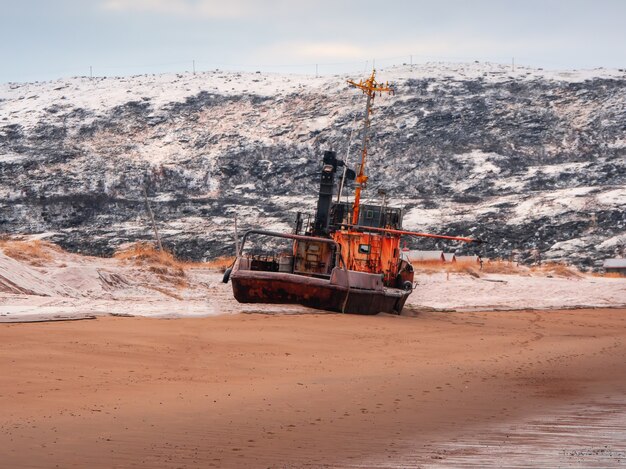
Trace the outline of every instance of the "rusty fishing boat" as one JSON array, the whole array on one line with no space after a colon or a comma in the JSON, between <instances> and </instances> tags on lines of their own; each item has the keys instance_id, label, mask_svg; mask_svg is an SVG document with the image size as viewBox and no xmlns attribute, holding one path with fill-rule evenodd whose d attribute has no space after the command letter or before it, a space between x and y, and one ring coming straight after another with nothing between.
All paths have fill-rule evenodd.
<instances>
[{"instance_id":1,"label":"rusty fishing boat","mask_svg":"<svg viewBox=\"0 0 626 469\"><path fill-rule=\"evenodd\" d=\"M438 235L402 230L402 209L386 205L384 197L381 205L361 204L361 192L367 187L368 177L365 170L368 153L368 134L375 94L394 93L393 86L375 81L375 69L367 80L358 82L348 81L350 85L363 91L367 98L362 133L361 158L357 173L352 170L332 151L326 151L323 156L317 207L313 220L306 223L302 213L297 214L294 233L287 233L259 230L245 232L237 249L236 261L224 274L224 282L231 280L234 296L241 303L297 304L318 309L338 312L371 315L383 312L399 314L414 288L414 273L412 265L402 254L400 242L403 236L427 237L468 242L481 242L470 238ZM290 248L270 254L245 253L246 244L254 237L267 237L286 241ZM341 202L341 196L347 182L352 180L356 183L353 202Z\"/></svg>"}]
</instances>

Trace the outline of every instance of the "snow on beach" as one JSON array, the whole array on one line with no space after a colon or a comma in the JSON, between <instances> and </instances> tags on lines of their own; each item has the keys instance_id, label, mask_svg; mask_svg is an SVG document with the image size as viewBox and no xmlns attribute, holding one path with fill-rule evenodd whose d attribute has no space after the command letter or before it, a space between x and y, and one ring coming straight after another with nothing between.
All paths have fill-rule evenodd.
<instances>
[{"instance_id":1,"label":"snow on beach","mask_svg":"<svg viewBox=\"0 0 626 469\"><path fill-rule=\"evenodd\" d=\"M436 309L446 309L462 311L510 310L529 309L561 309L587 307L616 307L626 305L626 279L585 276L580 278L491 274L487 274L478 278L469 275L440 273L418 276L418 287L409 298L408 304L432 307Z\"/></svg>"},{"instance_id":2,"label":"snow on beach","mask_svg":"<svg viewBox=\"0 0 626 469\"><path fill-rule=\"evenodd\" d=\"M231 285L221 283L222 275L218 270L196 265L186 268L182 275L180 271L168 272L168 266L143 264L121 259L106 259L67 253L47 244L37 245L36 257L15 259L0 251L0 322L35 321L84 318L109 315L169 318L196 317L245 312L257 312L283 314L320 312L295 305L243 305L236 302L232 296ZM408 311L424 309L468 311L577 308L582 307L618 307L626 305L626 279L589 276L563 277L522 271L519 275L482 274L478 276L459 273L417 274L417 287L407 303Z\"/></svg>"}]
</instances>

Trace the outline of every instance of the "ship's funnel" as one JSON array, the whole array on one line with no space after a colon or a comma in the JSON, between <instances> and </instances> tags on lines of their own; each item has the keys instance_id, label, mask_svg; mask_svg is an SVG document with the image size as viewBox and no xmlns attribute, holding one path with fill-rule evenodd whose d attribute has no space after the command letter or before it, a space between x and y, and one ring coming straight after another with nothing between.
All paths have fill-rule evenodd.
<instances>
[{"instance_id":1,"label":"ship's funnel","mask_svg":"<svg viewBox=\"0 0 626 469\"><path fill-rule=\"evenodd\" d=\"M313 229L313 235L324 235L328 233L329 217L332 200L335 176L336 172L338 166L343 166L343 162L337 160L335 151L324 151L323 166L321 174L320 187L316 214Z\"/></svg>"}]
</instances>

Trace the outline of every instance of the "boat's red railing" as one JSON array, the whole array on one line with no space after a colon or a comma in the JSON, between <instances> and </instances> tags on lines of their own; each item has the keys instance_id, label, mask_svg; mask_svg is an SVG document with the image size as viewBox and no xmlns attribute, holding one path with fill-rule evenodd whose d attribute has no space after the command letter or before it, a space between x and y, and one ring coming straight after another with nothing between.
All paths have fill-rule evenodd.
<instances>
[{"instance_id":1,"label":"boat's red railing","mask_svg":"<svg viewBox=\"0 0 626 469\"><path fill-rule=\"evenodd\" d=\"M247 238L249 234L255 234L273 237L277 237L296 240L321 242L325 243L332 244L338 248L339 252L341 248L333 239L310 236L292 234L288 233L282 233L263 230L249 230L243 235L240 246L240 249L237 255L239 257L243 251L244 245Z\"/></svg>"},{"instance_id":2,"label":"boat's red railing","mask_svg":"<svg viewBox=\"0 0 626 469\"><path fill-rule=\"evenodd\" d=\"M380 228L348 224L343 224L340 226L359 231L369 231L393 234L402 235L440 239L451 240L480 244L484 242L483 240L465 237L458 237L417 232L384 228Z\"/></svg>"},{"instance_id":3,"label":"boat's red railing","mask_svg":"<svg viewBox=\"0 0 626 469\"><path fill-rule=\"evenodd\" d=\"M237 254L236 259L241 257L247 237L251 234L256 234L264 236L276 237L304 241L310 241L327 243L334 245L340 261L346 274L346 288L347 286L346 295L342 307L342 313L345 312L345 308L347 303L350 292L350 286L347 265L341 253L341 246L334 239L309 236L275 232L262 230L249 230L243 235L238 253ZM232 268L232 264L227 270L224 276L223 282L227 283Z\"/></svg>"}]
</instances>

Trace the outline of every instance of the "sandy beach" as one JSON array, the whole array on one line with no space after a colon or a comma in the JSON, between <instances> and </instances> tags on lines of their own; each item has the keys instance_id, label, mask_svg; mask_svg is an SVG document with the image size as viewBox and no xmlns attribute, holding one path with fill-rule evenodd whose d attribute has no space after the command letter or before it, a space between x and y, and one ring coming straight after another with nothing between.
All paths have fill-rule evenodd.
<instances>
[{"instance_id":1,"label":"sandy beach","mask_svg":"<svg viewBox=\"0 0 626 469\"><path fill-rule=\"evenodd\" d=\"M333 314L244 314L176 320L102 317L95 320L0 324L0 455L4 467L447 467L469 460L487 467L495 455L480 456L480 440L493 446L504 445L513 432L500 430L540 417L556 426L558 411L590 401L610 405L614 429L602 448L581 447L579 452L535 443L530 447L556 467L617 467L624 462L626 402L615 404L615 398L626 394L626 309L583 309L567 311L446 312L408 311L409 315L365 317ZM516 459L499 459L499 468ZM589 435L583 424L577 432Z\"/></svg>"}]
</instances>

